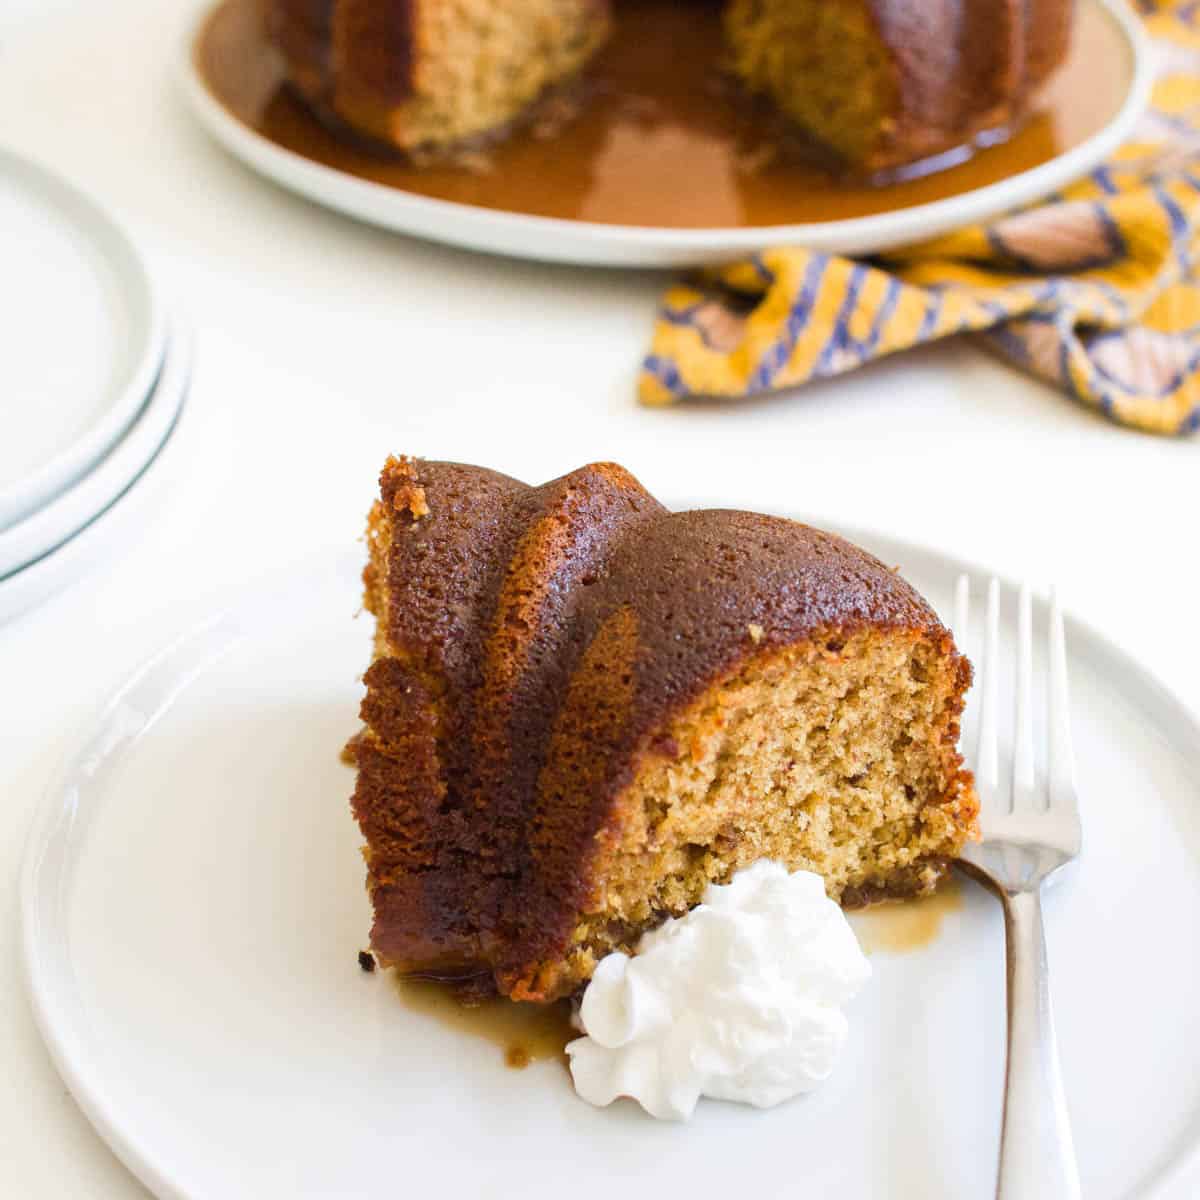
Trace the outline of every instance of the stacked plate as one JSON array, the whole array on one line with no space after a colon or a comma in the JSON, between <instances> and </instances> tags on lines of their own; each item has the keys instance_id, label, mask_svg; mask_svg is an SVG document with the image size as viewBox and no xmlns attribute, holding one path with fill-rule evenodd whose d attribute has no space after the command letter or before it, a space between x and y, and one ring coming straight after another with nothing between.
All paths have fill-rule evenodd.
<instances>
[{"instance_id":1,"label":"stacked plate","mask_svg":"<svg viewBox=\"0 0 1200 1200\"><path fill-rule=\"evenodd\" d=\"M41 167L0 149L0 310L6 314L0 361L0 619L8 619L72 581L128 537L160 472L157 465L179 421L190 375L190 345L165 316L140 255L124 231L93 200Z\"/></svg>"}]
</instances>

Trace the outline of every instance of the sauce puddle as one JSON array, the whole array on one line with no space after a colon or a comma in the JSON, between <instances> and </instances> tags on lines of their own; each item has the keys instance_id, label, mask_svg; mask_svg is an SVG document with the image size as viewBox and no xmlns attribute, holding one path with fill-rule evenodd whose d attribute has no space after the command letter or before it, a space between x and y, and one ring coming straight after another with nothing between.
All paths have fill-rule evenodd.
<instances>
[{"instance_id":1,"label":"sauce puddle","mask_svg":"<svg viewBox=\"0 0 1200 1200\"><path fill-rule=\"evenodd\" d=\"M771 118L732 101L716 66L725 55L719 5L645 0L620 5L613 37L585 72L587 96L578 115L549 139L522 129L488 151L489 170L435 164L420 168L340 138L319 122L283 82L281 60L264 35L260 0L224 0L206 21L193 48L197 69L213 96L230 114L280 147L352 175L416 194L497 210L593 222L681 228L747 227L856 218L940 200L985 186L1038 166L1084 141L1109 123L1129 90L1133 66L1123 36L1099 3L1080 4L1070 56L1024 127L1000 144L977 149L964 163L882 186L842 179L811 163L770 160L777 127Z\"/></svg>"},{"instance_id":2,"label":"sauce puddle","mask_svg":"<svg viewBox=\"0 0 1200 1200\"><path fill-rule=\"evenodd\" d=\"M495 1046L508 1067L521 1070L536 1062L556 1060L566 1064L566 1045L581 1034L571 1026L571 1003L565 1000L548 1005L520 1004L503 997L461 1000L451 986L440 980L392 974L399 1000L409 1011L431 1019L443 1027ZM964 908L963 884L957 877L950 876L934 895L918 900L883 902L849 915L861 947L866 954L911 952L928 946L939 936L945 917Z\"/></svg>"},{"instance_id":3,"label":"sauce puddle","mask_svg":"<svg viewBox=\"0 0 1200 1200\"><path fill-rule=\"evenodd\" d=\"M921 949L931 944L939 935L946 915L959 911L964 907L963 884L959 877L951 875L932 896L914 900L883 902L851 914L851 922L864 953L904 953Z\"/></svg>"},{"instance_id":4,"label":"sauce puddle","mask_svg":"<svg viewBox=\"0 0 1200 1200\"><path fill-rule=\"evenodd\" d=\"M551 1060L566 1062L565 1046L580 1035L570 1024L571 1010L569 1002L563 1001L548 1005L516 1003L503 997L491 997L478 1002L462 1002L446 983L436 980L395 976L396 989L401 1001L409 1011L430 1018L446 1028L487 1042L498 1048L509 1068L523 1069L536 1062Z\"/></svg>"}]
</instances>

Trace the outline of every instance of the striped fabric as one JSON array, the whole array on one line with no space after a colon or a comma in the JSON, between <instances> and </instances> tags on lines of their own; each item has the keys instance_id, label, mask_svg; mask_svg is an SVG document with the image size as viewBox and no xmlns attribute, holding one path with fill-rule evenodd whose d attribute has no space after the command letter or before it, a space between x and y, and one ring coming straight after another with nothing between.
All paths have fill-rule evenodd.
<instances>
[{"instance_id":1,"label":"striped fabric","mask_svg":"<svg viewBox=\"0 0 1200 1200\"><path fill-rule=\"evenodd\" d=\"M1180 435L1200 427L1200 236L1200 0L1141 0L1160 67L1152 105L1134 139L1088 177L1037 206L863 263L794 248L774 249L667 290L639 379L639 399L658 406L697 396L747 397L839 374L882 356L954 334L971 333L1015 365L1055 385L1123 425L1149 432Z\"/></svg>"}]
</instances>

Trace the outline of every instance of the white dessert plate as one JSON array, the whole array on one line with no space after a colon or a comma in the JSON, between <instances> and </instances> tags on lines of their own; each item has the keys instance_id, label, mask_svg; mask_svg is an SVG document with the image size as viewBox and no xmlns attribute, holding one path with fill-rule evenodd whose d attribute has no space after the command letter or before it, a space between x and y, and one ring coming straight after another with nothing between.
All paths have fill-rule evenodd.
<instances>
[{"instance_id":1,"label":"white dessert plate","mask_svg":"<svg viewBox=\"0 0 1200 1200\"><path fill-rule=\"evenodd\" d=\"M673 228L602 223L537 216L433 198L355 176L298 154L261 135L230 112L212 93L197 69L194 48L203 18L185 42L180 67L185 94L196 117L216 140L251 169L318 204L387 229L471 249L520 258L587 265L653 267L684 267L718 263L777 245L800 245L826 252L855 255L876 252L935 236L1042 198L1096 167L1130 136L1148 101L1153 73L1152 56L1140 21L1124 0L1080 0L1113 23L1128 47L1130 88L1112 120L1087 139L1035 167L954 196L868 216L811 223L728 228Z\"/></svg>"},{"instance_id":2,"label":"white dessert plate","mask_svg":"<svg viewBox=\"0 0 1200 1200\"><path fill-rule=\"evenodd\" d=\"M71 492L52 505L45 524L37 514L38 528L48 538L62 531L62 537L47 544L37 557L0 576L0 622L10 620L71 583L133 536L149 512L150 501L157 495L164 473L161 461L179 421L191 375L191 338L174 328L162 372L149 403L125 441L113 452L114 466L107 458L96 473L100 478L94 485L90 475L80 487L86 489L88 503L76 506ZM21 534L22 524L0 535L0 546L8 545L8 533ZM100 507L93 506L103 495L108 497Z\"/></svg>"},{"instance_id":3,"label":"white dessert plate","mask_svg":"<svg viewBox=\"0 0 1200 1200\"><path fill-rule=\"evenodd\" d=\"M659 1125L626 1100L600 1111L579 1100L557 1061L511 1071L495 1046L402 1005L386 973L364 974L355 961L370 924L357 831L346 807L353 780L338 751L355 724L371 621L353 619L360 602L358 556L332 557L261 583L246 600L154 657L112 700L50 789L32 828L21 885L25 963L36 1016L61 1075L104 1139L146 1185L163 1198L355 1197L359 1200L432 1192L449 1200L568 1190L579 1200L608 1200L614 1187L639 1196L799 1195L857 1200L955 1200L992 1195L1000 1115L1004 1035L1004 945L997 903L972 884L930 945L903 953L874 953L875 976L851 1006L851 1041L835 1075L818 1093L766 1112L705 1100L690 1126ZM1181 1183L1200 1137L1200 962L1189 934L1200 922L1200 730L1194 717L1122 651L1075 619L1068 625L1073 714L1087 840L1083 861L1046 899L1063 1068L1088 1200L1197 1195L1196 1175ZM851 531L947 611L962 563L920 546Z\"/></svg>"},{"instance_id":4,"label":"white dessert plate","mask_svg":"<svg viewBox=\"0 0 1200 1200\"><path fill-rule=\"evenodd\" d=\"M183 402L188 365L183 347L172 347L153 390L133 425L101 461L77 483L64 490L44 506L0 532L0 581L56 549L105 509L141 474L160 450L174 424Z\"/></svg>"},{"instance_id":5,"label":"white dessert plate","mask_svg":"<svg viewBox=\"0 0 1200 1200\"><path fill-rule=\"evenodd\" d=\"M86 473L120 438L145 403L164 355L165 319L141 256L118 223L94 200L48 170L0 148L0 309L4 316L4 339L0 362L0 394L5 400L0 422L0 531L30 513Z\"/></svg>"}]
</instances>

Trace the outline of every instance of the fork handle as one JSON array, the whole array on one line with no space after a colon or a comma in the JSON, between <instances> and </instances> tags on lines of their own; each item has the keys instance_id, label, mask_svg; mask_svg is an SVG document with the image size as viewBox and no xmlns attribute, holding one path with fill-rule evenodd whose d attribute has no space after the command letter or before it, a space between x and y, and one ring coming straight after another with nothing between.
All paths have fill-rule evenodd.
<instances>
[{"instance_id":1,"label":"fork handle","mask_svg":"<svg viewBox=\"0 0 1200 1200\"><path fill-rule=\"evenodd\" d=\"M1008 1049L997 1200L1079 1200L1080 1185L1060 1069L1052 1014L1040 890L1004 894L1007 943Z\"/></svg>"}]
</instances>

